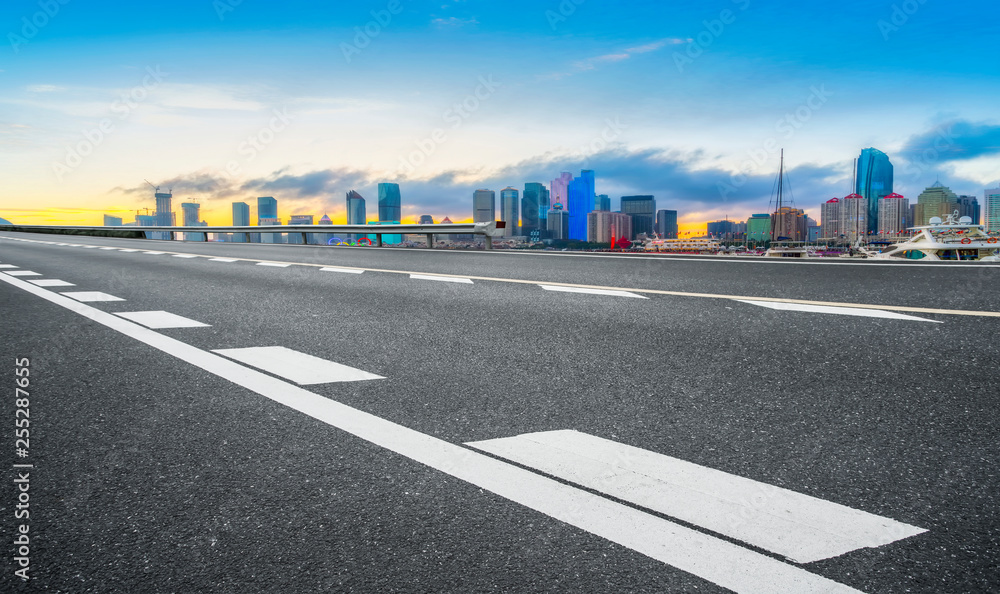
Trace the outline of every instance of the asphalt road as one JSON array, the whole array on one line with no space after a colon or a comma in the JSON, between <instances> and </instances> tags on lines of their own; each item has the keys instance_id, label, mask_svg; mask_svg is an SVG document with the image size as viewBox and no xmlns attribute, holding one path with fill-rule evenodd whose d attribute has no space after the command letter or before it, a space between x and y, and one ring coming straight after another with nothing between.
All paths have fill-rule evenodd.
<instances>
[{"instance_id":1,"label":"asphalt road","mask_svg":"<svg viewBox=\"0 0 1000 594\"><path fill-rule=\"evenodd\" d=\"M8 478L0 491L0 516L6 543L0 591L117 592L692 592L757 591L1000 592L1000 485L997 405L1000 266L883 264L864 261L802 263L728 259L188 243L2 233L0 287L5 433L2 443ZM800 561L689 516L601 490L619 479L602 475L591 485L464 444L566 429L637 448L877 516L925 531L820 559ZM280 352L271 350L257 366L213 350L279 346L383 378L307 383L282 377ZM15 454L16 359L30 360L30 447L26 457ZM150 329L112 314L161 310L208 326ZM750 575L758 563L818 581L791 587ZM30 523L30 581L16 577L17 529ZM30 518L16 519L20 475L30 473ZM634 296L544 290L541 286L630 290ZM80 302L60 292L97 291L122 300ZM39 279L60 279L74 286L37 286ZM667 534L662 556L646 548ZM809 310L784 311L745 301ZM557 463L572 468L575 451Z\"/></svg>"}]
</instances>

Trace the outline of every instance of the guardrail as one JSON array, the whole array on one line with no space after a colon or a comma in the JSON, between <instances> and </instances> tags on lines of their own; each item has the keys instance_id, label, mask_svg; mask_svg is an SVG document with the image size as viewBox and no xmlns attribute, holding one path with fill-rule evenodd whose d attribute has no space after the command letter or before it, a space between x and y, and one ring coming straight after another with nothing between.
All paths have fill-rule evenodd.
<instances>
[{"instance_id":1,"label":"guardrail","mask_svg":"<svg viewBox=\"0 0 1000 594\"><path fill-rule=\"evenodd\" d=\"M176 233L201 234L203 241L207 241L207 233L244 233L244 243L250 243L250 234L301 233L303 245L308 234L346 233L351 234L375 235L378 248L383 245L382 235L425 234L428 248L433 247L433 235L473 234L485 236L486 249L492 249L492 238L502 236L505 225L504 220L474 223L358 225L275 225L253 226L203 226L197 227L175 226L61 226L39 225L0 225L0 231L27 232L79 235L104 236L149 239L147 232L165 232L170 234L170 239L174 241Z\"/></svg>"}]
</instances>

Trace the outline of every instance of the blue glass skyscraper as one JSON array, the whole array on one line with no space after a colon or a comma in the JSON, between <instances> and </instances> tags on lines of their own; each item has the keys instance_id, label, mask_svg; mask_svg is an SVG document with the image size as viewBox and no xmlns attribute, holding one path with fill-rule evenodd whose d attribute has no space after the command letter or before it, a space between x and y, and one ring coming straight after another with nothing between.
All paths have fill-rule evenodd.
<instances>
[{"instance_id":1,"label":"blue glass skyscraper","mask_svg":"<svg viewBox=\"0 0 1000 594\"><path fill-rule=\"evenodd\" d=\"M398 183L378 183L378 200L379 222L385 224L397 224L401 222L401 197ZM402 242L402 235L398 234L388 234L383 236L383 241L392 244Z\"/></svg>"},{"instance_id":2,"label":"blue glass skyscraper","mask_svg":"<svg viewBox=\"0 0 1000 594\"><path fill-rule=\"evenodd\" d=\"M257 197L258 225L260 225L260 219L277 219L277 202L275 198L271 197Z\"/></svg>"},{"instance_id":3,"label":"blue glass skyscraper","mask_svg":"<svg viewBox=\"0 0 1000 594\"><path fill-rule=\"evenodd\" d=\"M876 148L867 148L862 150L857 165L857 175L855 192L865 198L867 209L867 230L876 234L878 230L878 200L893 193L893 167L886 154Z\"/></svg>"},{"instance_id":4,"label":"blue glass skyscraper","mask_svg":"<svg viewBox=\"0 0 1000 594\"><path fill-rule=\"evenodd\" d=\"M548 208L547 191L543 184L533 182L525 184L521 202L521 217L522 233L529 236L532 231L544 230Z\"/></svg>"},{"instance_id":5,"label":"blue glass skyscraper","mask_svg":"<svg viewBox=\"0 0 1000 594\"><path fill-rule=\"evenodd\" d=\"M593 210L595 191L595 178L593 170L582 170L580 176L569 182L568 187L568 202L567 209L569 213L569 239L587 240L587 214Z\"/></svg>"}]
</instances>

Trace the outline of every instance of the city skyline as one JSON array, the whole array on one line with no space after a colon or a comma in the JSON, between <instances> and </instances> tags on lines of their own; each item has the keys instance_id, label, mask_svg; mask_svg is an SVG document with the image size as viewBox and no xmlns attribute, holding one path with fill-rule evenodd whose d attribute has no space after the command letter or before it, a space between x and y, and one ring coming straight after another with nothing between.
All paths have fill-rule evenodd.
<instances>
[{"instance_id":1,"label":"city skyline","mask_svg":"<svg viewBox=\"0 0 1000 594\"><path fill-rule=\"evenodd\" d=\"M725 217L745 219L766 209L782 146L795 203L817 219L821 202L852 193L853 159L867 146L888 154L895 168L893 191L911 200L938 178L961 195L999 186L1000 127L990 100L1000 86L993 73L991 40L997 33L994 5L973 2L954 7L918 3L912 13L894 13L894 4L844 3L833 16L790 3L742 0L713 7L566 2L549 7L517 2L504 8L474 3L369 3L346 8L178 2L168 10L152 6L125 12L100 1L86 14L64 4L35 29L26 28L39 5L20 1L2 8L10 29L0 72L5 115L0 124L7 192L0 199L0 217L23 224L97 224L105 214L133 221L135 212L154 205L147 179L172 190L176 203L199 201L203 221L227 224L233 203L271 194L281 203L280 219L304 211L346 222L345 192L375 197L379 183L398 183L403 194L400 220L413 223L424 213L461 222L473 219L468 198L476 188L522 188L526 182L547 184L563 172L596 171L596 193L612 196L648 195L677 213L683 230ZM941 30L954 32L946 49L924 41ZM976 79L977 93L967 93L964 81ZM264 29L274 43L259 43Z\"/></svg>"}]
</instances>

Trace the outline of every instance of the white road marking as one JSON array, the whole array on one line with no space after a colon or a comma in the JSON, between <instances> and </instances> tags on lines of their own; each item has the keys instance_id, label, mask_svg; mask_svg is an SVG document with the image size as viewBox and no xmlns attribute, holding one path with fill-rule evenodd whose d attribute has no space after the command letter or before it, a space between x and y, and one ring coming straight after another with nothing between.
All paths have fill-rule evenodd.
<instances>
[{"instance_id":1,"label":"white road marking","mask_svg":"<svg viewBox=\"0 0 1000 594\"><path fill-rule=\"evenodd\" d=\"M112 247L102 247L98 249L105 250L116 250L120 248Z\"/></svg>"},{"instance_id":2,"label":"white road marking","mask_svg":"<svg viewBox=\"0 0 1000 594\"><path fill-rule=\"evenodd\" d=\"M741 302L777 310L845 315L917 321L936 323L944 322L884 310L846 307L777 302L737 299Z\"/></svg>"},{"instance_id":3,"label":"white road marking","mask_svg":"<svg viewBox=\"0 0 1000 594\"><path fill-rule=\"evenodd\" d=\"M592 288L586 288L567 286L539 284L543 289L553 291L602 295L627 297L645 299L649 299L647 297L633 293L628 291Z\"/></svg>"},{"instance_id":4,"label":"white road marking","mask_svg":"<svg viewBox=\"0 0 1000 594\"><path fill-rule=\"evenodd\" d=\"M81 247L81 245L79 244L66 244L67 246L72 247Z\"/></svg>"},{"instance_id":5,"label":"white road marking","mask_svg":"<svg viewBox=\"0 0 1000 594\"><path fill-rule=\"evenodd\" d=\"M221 262L225 262L229 263L238 261L236 260L238 259L227 258L223 258L220 257L216 258L210 258L209 261Z\"/></svg>"},{"instance_id":6,"label":"white road marking","mask_svg":"<svg viewBox=\"0 0 1000 594\"><path fill-rule=\"evenodd\" d=\"M7 271L6 274L13 276L42 276L41 274L33 271L27 270L15 270L11 271Z\"/></svg>"},{"instance_id":7,"label":"white road marking","mask_svg":"<svg viewBox=\"0 0 1000 594\"><path fill-rule=\"evenodd\" d=\"M124 248L119 250L122 252L135 252L140 251L136 249L132 249Z\"/></svg>"},{"instance_id":8,"label":"white road marking","mask_svg":"<svg viewBox=\"0 0 1000 594\"><path fill-rule=\"evenodd\" d=\"M79 292L62 292L60 294L82 302L113 301L124 301L124 299L101 292L91 291L81 291Z\"/></svg>"},{"instance_id":9,"label":"white road marking","mask_svg":"<svg viewBox=\"0 0 1000 594\"><path fill-rule=\"evenodd\" d=\"M18 268L18 266L11 264L0 264L0 269Z\"/></svg>"},{"instance_id":10,"label":"white road marking","mask_svg":"<svg viewBox=\"0 0 1000 594\"><path fill-rule=\"evenodd\" d=\"M195 258L199 257L198 255L194 254L173 254L173 257L182 258Z\"/></svg>"},{"instance_id":11,"label":"white road marking","mask_svg":"<svg viewBox=\"0 0 1000 594\"><path fill-rule=\"evenodd\" d=\"M165 254L167 252L159 251L145 251L144 254L155 255Z\"/></svg>"},{"instance_id":12,"label":"white road marking","mask_svg":"<svg viewBox=\"0 0 1000 594\"><path fill-rule=\"evenodd\" d=\"M116 312L114 314L138 323L149 328L157 329L170 328L207 327L210 325L164 311L141 311L137 312Z\"/></svg>"},{"instance_id":13,"label":"white road marking","mask_svg":"<svg viewBox=\"0 0 1000 594\"><path fill-rule=\"evenodd\" d=\"M244 388L374 444L539 512L739 593L798 592L856 593L860 591L792 565L507 463L361 411L99 310L1 274L0 280L70 310Z\"/></svg>"},{"instance_id":14,"label":"white road marking","mask_svg":"<svg viewBox=\"0 0 1000 594\"><path fill-rule=\"evenodd\" d=\"M423 275L419 274L410 274L411 279L427 280L448 282L469 284L473 284L472 280L468 278L447 276Z\"/></svg>"},{"instance_id":15,"label":"white road marking","mask_svg":"<svg viewBox=\"0 0 1000 594\"><path fill-rule=\"evenodd\" d=\"M39 280L30 280L27 281L37 286L47 287L56 286L76 286L75 284L67 282L62 280L56 279L41 279Z\"/></svg>"},{"instance_id":16,"label":"white road marking","mask_svg":"<svg viewBox=\"0 0 1000 594\"><path fill-rule=\"evenodd\" d=\"M101 246L93 245L84 245L80 247L82 247L88 249L95 249L100 247Z\"/></svg>"},{"instance_id":17,"label":"white road marking","mask_svg":"<svg viewBox=\"0 0 1000 594\"><path fill-rule=\"evenodd\" d=\"M303 385L324 383L358 381L384 379L384 377L280 346L270 346L213 350L213 352L226 356Z\"/></svg>"},{"instance_id":18,"label":"white road marking","mask_svg":"<svg viewBox=\"0 0 1000 594\"><path fill-rule=\"evenodd\" d=\"M927 530L845 506L653 452L575 431L568 430L523 434L514 437L467 443L473 447L572 482L773 552L799 563L808 563L837 556L861 548L880 546L921 533Z\"/></svg>"},{"instance_id":19,"label":"white road marking","mask_svg":"<svg viewBox=\"0 0 1000 594\"><path fill-rule=\"evenodd\" d=\"M365 271L361 269L342 268L336 267L324 267L319 269L321 271L332 272L336 272L356 274L361 274Z\"/></svg>"},{"instance_id":20,"label":"white road marking","mask_svg":"<svg viewBox=\"0 0 1000 594\"><path fill-rule=\"evenodd\" d=\"M267 262L258 262L255 264L260 266L283 267L287 267L291 265L287 263Z\"/></svg>"}]
</instances>

